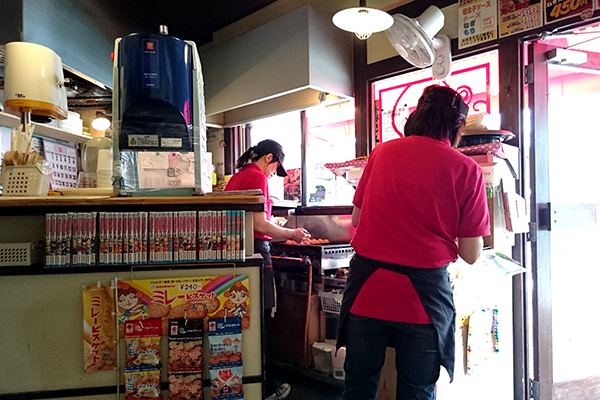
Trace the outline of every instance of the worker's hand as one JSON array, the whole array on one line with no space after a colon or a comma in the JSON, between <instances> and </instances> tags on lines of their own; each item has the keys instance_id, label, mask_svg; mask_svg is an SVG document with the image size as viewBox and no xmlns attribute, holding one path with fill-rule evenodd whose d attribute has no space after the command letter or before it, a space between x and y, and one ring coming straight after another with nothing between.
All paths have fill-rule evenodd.
<instances>
[{"instance_id":1,"label":"worker's hand","mask_svg":"<svg viewBox=\"0 0 600 400\"><path fill-rule=\"evenodd\" d=\"M290 238L298 243L299 243L306 239L309 239L311 236L309 232L306 229L302 228L297 228L289 231L291 232Z\"/></svg>"}]
</instances>

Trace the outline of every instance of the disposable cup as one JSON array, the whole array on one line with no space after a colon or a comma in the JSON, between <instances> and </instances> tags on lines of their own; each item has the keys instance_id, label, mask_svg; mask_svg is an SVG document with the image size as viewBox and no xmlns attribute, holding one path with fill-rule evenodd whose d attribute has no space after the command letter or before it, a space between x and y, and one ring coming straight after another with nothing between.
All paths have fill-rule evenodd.
<instances>
[{"instance_id":1,"label":"disposable cup","mask_svg":"<svg viewBox=\"0 0 600 400\"><path fill-rule=\"evenodd\" d=\"M97 170L113 169L112 168L112 150L110 149L101 149L98 151L98 155Z\"/></svg>"},{"instance_id":2,"label":"disposable cup","mask_svg":"<svg viewBox=\"0 0 600 400\"><path fill-rule=\"evenodd\" d=\"M104 169L98 169L96 175L97 187L100 188L105 188L112 187L112 169L110 168L106 168Z\"/></svg>"}]
</instances>

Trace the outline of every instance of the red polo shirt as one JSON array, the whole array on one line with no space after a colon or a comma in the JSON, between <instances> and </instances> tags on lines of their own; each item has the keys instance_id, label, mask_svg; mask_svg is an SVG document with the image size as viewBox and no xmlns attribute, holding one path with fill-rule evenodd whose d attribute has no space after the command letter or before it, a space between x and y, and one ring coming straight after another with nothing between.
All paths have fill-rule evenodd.
<instances>
[{"instance_id":1,"label":"red polo shirt","mask_svg":"<svg viewBox=\"0 0 600 400\"><path fill-rule=\"evenodd\" d=\"M441 141L421 136L412 136L379 144L371 154L356 191L353 204L361 209L360 222L352 243L357 254L375 260L417 268L438 268L458 259L457 238L485 236L489 234L489 221L485 185L482 170L476 162L451 147L449 141ZM409 279L404 275L385 270L378 270L367 281L361 290L351 310L354 314L393 321L415 323L431 323Z\"/></svg>"},{"instance_id":2,"label":"red polo shirt","mask_svg":"<svg viewBox=\"0 0 600 400\"><path fill-rule=\"evenodd\" d=\"M225 188L225 191L248 190L258 189L262 191L265 197L265 205L264 210L266 214L266 218L270 221L272 208L268 185L268 179L259 167L256 164L252 163L245 166L232 176ZM270 240L273 239L271 237L260 233L254 230L254 238Z\"/></svg>"}]
</instances>

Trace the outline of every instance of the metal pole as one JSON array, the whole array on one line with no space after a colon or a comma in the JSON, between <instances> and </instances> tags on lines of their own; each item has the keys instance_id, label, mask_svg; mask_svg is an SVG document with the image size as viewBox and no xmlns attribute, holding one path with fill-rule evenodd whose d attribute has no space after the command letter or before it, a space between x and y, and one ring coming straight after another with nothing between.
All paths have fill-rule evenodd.
<instances>
[{"instance_id":1,"label":"metal pole","mask_svg":"<svg viewBox=\"0 0 600 400\"><path fill-rule=\"evenodd\" d=\"M302 110L300 114L301 122L301 207L307 207L309 193L308 188L307 159L308 135L308 128L307 124L306 111Z\"/></svg>"}]
</instances>

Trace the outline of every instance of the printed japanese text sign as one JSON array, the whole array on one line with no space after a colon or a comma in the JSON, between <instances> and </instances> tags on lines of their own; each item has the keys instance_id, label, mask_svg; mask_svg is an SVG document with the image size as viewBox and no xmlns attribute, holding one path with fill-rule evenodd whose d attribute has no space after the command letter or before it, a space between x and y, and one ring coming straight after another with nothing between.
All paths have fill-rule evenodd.
<instances>
[{"instance_id":1,"label":"printed japanese text sign","mask_svg":"<svg viewBox=\"0 0 600 400\"><path fill-rule=\"evenodd\" d=\"M584 19L587 19L591 17L593 13L594 5L593 0L545 0L546 18L546 24L552 23L556 21L579 15Z\"/></svg>"},{"instance_id":2,"label":"printed japanese text sign","mask_svg":"<svg viewBox=\"0 0 600 400\"><path fill-rule=\"evenodd\" d=\"M120 323L139 318L162 318L162 334L166 335L168 331L168 319L196 319L232 317L241 317L243 329L248 329L250 325L249 314L250 306L249 275L225 275L202 277L153 279L129 281L118 281L118 315Z\"/></svg>"},{"instance_id":3,"label":"printed japanese text sign","mask_svg":"<svg viewBox=\"0 0 600 400\"><path fill-rule=\"evenodd\" d=\"M90 285L83 290L83 334L84 356L84 369L86 373L102 371L113 370L117 368L117 342L115 338L114 296L110 287L103 285Z\"/></svg>"},{"instance_id":4,"label":"printed japanese text sign","mask_svg":"<svg viewBox=\"0 0 600 400\"><path fill-rule=\"evenodd\" d=\"M460 0L458 12L458 41L458 45L459 49L465 48L497 39L497 0Z\"/></svg>"},{"instance_id":5,"label":"printed japanese text sign","mask_svg":"<svg viewBox=\"0 0 600 400\"><path fill-rule=\"evenodd\" d=\"M543 11L542 0L499 0L499 34L500 38L543 26Z\"/></svg>"}]
</instances>

